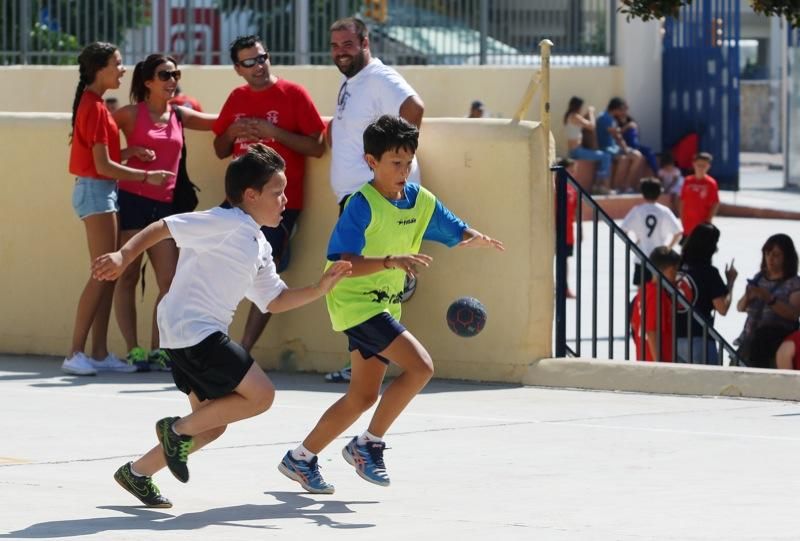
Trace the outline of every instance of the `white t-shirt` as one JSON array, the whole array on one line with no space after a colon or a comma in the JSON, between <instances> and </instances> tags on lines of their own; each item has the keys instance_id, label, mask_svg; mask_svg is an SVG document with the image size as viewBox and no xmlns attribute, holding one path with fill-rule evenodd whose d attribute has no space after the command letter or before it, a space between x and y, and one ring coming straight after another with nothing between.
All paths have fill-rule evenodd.
<instances>
[{"instance_id":1,"label":"white t-shirt","mask_svg":"<svg viewBox=\"0 0 800 541\"><path fill-rule=\"evenodd\" d=\"M333 118L332 133L331 186L339 201L346 196L355 192L365 183L374 177L364 158L363 132L369 124L384 114L398 115L402 104L408 97L418 95L414 90L396 70L383 64L379 59L373 58L361 71L351 78L342 78L338 94L336 110ZM415 157L408 182L419 183L419 172Z\"/></svg>"},{"instance_id":2,"label":"white t-shirt","mask_svg":"<svg viewBox=\"0 0 800 541\"><path fill-rule=\"evenodd\" d=\"M632 232L640 249L648 256L656 247L667 246L674 236L682 231L682 225L669 208L659 203L646 202L631 209L622 222L620 227L627 232Z\"/></svg>"},{"instance_id":3,"label":"white t-shirt","mask_svg":"<svg viewBox=\"0 0 800 541\"><path fill-rule=\"evenodd\" d=\"M236 308L245 296L266 313L268 304L287 287L276 272L269 244L252 217L237 207L227 209L216 207L206 211L174 215L163 219L180 250L176 272L169 291L158 305L157 316L161 347L175 349L194 346L216 331L227 333Z\"/></svg>"}]
</instances>

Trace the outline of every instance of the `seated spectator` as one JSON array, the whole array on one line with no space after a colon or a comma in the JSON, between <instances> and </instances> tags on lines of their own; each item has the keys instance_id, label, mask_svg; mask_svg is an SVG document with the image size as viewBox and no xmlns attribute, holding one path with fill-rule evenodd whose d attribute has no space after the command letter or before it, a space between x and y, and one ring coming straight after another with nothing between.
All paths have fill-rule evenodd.
<instances>
[{"instance_id":1,"label":"seated spectator","mask_svg":"<svg viewBox=\"0 0 800 541\"><path fill-rule=\"evenodd\" d=\"M795 331L784 339L783 343L781 344L776 353L776 367L779 369L787 369L800 370L800 331Z\"/></svg>"},{"instance_id":2,"label":"seated spectator","mask_svg":"<svg viewBox=\"0 0 800 541\"><path fill-rule=\"evenodd\" d=\"M679 207L679 198L684 182L683 174L680 169L676 166L674 158L670 152L666 151L659 156L660 166L656 175L661 181L665 194L669 195L671 200L670 205L671 209L677 214Z\"/></svg>"},{"instance_id":3,"label":"seated spectator","mask_svg":"<svg viewBox=\"0 0 800 541\"><path fill-rule=\"evenodd\" d=\"M712 265L712 256L716 252L720 235L719 229L711 224L701 224L696 227L682 249L682 262L678 278L679 291L691 302L695 311L701 315L711 327L714 322L714 310L724 317L727 313L732 302L732 291L738 274L732 261L725 269L727 283L723 282L718 269ZM706 350L705 364L721 365L715 341L711 339L704 343L702 325L691 317L691 342L689 338L689 311L679 303L676 326L677 348L677 361L696 364L703 364L703 350Z\"/></svg>"},{"instance_id":4,"label":"seated spectator","mask_svg":"<svg viewBox=\"0 0 800 541\"><path fill-rule=\"evenodd\" d=\"M735 342L738 347L739 360L751 367L771 368L775 366L775 353L787 336L797 329L800 316L800 279L798 275L798 255L791 238L784 234L777 234L768 238L762 249L761 270L748 283L745 293L738 302L737 307L740 312L747 312L747 318L742 332Z\"/></svg>"},{"instance_id":5,"label":"seated spectator","mask_svg":"<svg viewBox=\"0 0 800 541\"><path fill-rule=\"evenodd\" d=\"M628 107L625 101L617 96L610 100L606 110L598 118L596 122L596 128L598 148L611 156L617 163L617 169L614 180L612 182L612 187L619 187L629 194L635 191L634 187L641 176L641 169L645 159L640 152L628 146L621 134L620 123L627 117Z\"/></svg>"},{"instance_id":6,"label":"seated spectator","mask_svg":"<svg viewBox=\"0 0 800 541\"><path fill-rule=\"evenodd\" d=\"M564 130L567 141L568 157L577 160L584 160L597 162L598 166L592 188L592 194L606 194L610 192L611 156L601 150L592 150L583 146L583 130L595 130L595 110L593 106L589 106L584 109L584 102L581 98L573 96L569 101L568 108L564 116Z\"/></svg>"},{"instance_id":7,"label":"seated spectator","mask_svg":"<svg viewBox=\"0 0 800 541\"><path fill-rule=\"evenodd\" d=\"M474 100L471 104L470 110L467 118L482 118L486 117L485 107L482 101L478 100Z\"/></svg>"},{"instance_id":8,"label":"seated spectator","mask_svg":"<svg viewBox=\"0 0 800 541\"><path fill-rule=\"evenodd\" d=\"M643 156L645 161L651 170L648 174L656 175L658 169L658 165L655 152L649 147L641 144L639 134L639 128L637 122L630 115L626 114L624 119L621 123L621 129L623 138L628 146L633 149L638 150Z\"/></svg>"},{"instance_id":9,"label":"seated spectator","mask_svg":"<svg viewBox=\"0 0 800 541\"><path fill-rule=\"evenodd\" d=\"M638 246L644 254L650 254L657 246L665 246L671 249L680 239L682 232L682 228L679 222L672 212L665 206L657 202L662 192L661 182L656 178L648 177L641 180L640 189L645 202L633 207L624 218L620 226L628 235L634 238ZM635 265L633 280L634 286L650 281L652 276L649 270L644 269L644 279L642 279L642 266L638 261Z\"/></svg>"},{"instance_id":10,"label":"seated spectator","mask_svg":"<svg viewBox=\"0 0 800 541\"><path fill-rule=\"evenodd\" d=\"M688 237L696 226L702 223L711 223L719 207L719 199L718 186L716 180L708 174L713 159L712 155L706 152L700 152L695 157L693 161L694 174L687 176L681 189L679 210L685 237Z\"/></svg>"},{"instance_id":11,"label":"seated spectator","mask_svg":"<svg viewBox=\"0 0 800 541\"><path fill-rule=\"evenodd\" d=\"M656 275L646 284L644 288L640 288L633 302L630 322L638 360L669 362L673 361L672 341L673 343L672 314L673 309L671 297L667 292L665 287L661 287L661 295L660 306L658 300L658 282L661 278ZM649 257L655 267L662 272L670 283L675 283L681 257L674 251L664 246L660 246L653 250ZM641 299L643 290L645 299L644 304L645 315L644 322L645 344L642 344L642 310ZM658 325L658 317L660 307L660 329Z\"/></svg>"}]
</instances>

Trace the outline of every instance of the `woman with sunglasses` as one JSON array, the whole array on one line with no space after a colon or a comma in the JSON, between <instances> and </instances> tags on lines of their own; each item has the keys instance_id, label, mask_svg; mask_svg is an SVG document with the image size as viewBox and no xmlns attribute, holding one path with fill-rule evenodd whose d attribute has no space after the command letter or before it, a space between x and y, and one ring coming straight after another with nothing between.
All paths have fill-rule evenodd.
<instances>
[{"instance_id":1,"label":"woman with sunglasses","mask_svg":"<svg viewBox=\"0 0 800 541\"><path fill-rule=\"evenodd\" d=\"M118 180L125 180L137 184L161 184L169 173L153 168L149 170L121 165L126 156L135 149L121 149L118 127L105 105L102 95L108 90L118 89L125 70L120 52L115 45L103 42L94 42L84 47L79 56L79 82L76 88L72 111L72 125L69 170L76 178L72 199L73 208L85 226L90 260L118 247ZM70 351L62 365L62 371L72 375L94 375L99 371L129 372L131 367L109 352L107 345L107 332L114 287L113 283L99 281L89 277L78 302ZM86 354L86 344L90 328L92 332L92 347L90 356Z\"/></svg>"},{"instance_id":2,"label":"woman with sunglasses","mask_svg":"<svg viewBox=\"0 0 800 541\"><path fill-rule=\"evenodd\" d=\"M124 243L148 225L174 213L173 202L176 180L184 141L181 123L188 129L210 130L216 116L170 105L169 101L174 97L181 73L174 58L160 54L152 54L135 66L130 94L131 105L120 108L113 116L125 135L128 146L138 149L128 160L128 166L149 170L167 170L171 173L163 184L158 186L132 182L119 182L120 245ZM115 313L119 327L128 348L127 360L141 371L151 370L151 366L158 369L167 369L167 357L158 347L159 341L154 309L150 347L147 351L138 344L135 292L141 268L141 256L118 279L114 295ZM167 239L146 250L154 272L158 289L157 304L169 288L177 266L178 250L173 240ZM180 110L180 120L175 113Z\"/></svg>"}]
</instances>

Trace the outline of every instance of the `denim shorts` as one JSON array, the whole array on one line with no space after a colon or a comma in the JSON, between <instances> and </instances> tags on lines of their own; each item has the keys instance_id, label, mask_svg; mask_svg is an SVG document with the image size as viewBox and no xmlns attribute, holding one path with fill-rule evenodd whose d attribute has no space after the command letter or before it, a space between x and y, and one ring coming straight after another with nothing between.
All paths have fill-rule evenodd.
<instances>
[{"instance_id":1,"label":"denim shorts","mask_svg":"<svg viewBox=\"0 0 800 541\"><path fill-rule=\"evenodd\" d=\"M80 219L87 217L92 215L119 211L118 198L117 182L113 180L96 179L87 177L77 177L73 191L72 200L73 208Z\"/></svg>"}]
</instances>

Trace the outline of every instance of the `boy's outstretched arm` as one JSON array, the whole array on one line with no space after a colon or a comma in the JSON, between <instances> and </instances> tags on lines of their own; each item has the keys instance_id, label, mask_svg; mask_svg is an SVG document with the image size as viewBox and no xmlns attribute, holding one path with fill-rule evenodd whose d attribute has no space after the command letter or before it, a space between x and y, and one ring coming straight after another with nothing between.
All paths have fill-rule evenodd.
<instances>
[{"instance_id":1,"label":"boy's outstretched arm","mask_svg":"<svg viewBox=\"0 0 800 541\"><path fill-rule=\"evenodd\" d=\"M135 235L117 251L99 256L92 264L91 271L94 278L98 280L116 280L129 263L146 250L164 239L171 238L171 234L163 219L151 224Z\"/></svg>"},{"instance_id":2,"label":"boy's outstretched arm","mask_svg":"<svg viewBox=\"0 0 800 541\"><path fill-rule=\"evenodd\" d=\"M318 283L311 286L300 288L290 288L284 290L268 304L267 308L269 312L274 313L284 312L304 305L314 301L323 296L328 292L343 278L351 274L351 264L347 261L337 261L323 273Z\"/></svg>"},{"instance_id":3,"label":"boy's outstretched arm","mask_svg":"<svg viewBox=\"0 0 800 541\"><path fill-rule=\"evenodd\" d=\"M350 254L341 254L341 260L348 261L352 264L352 277L358 277L376 273L389 269L397 269L402 270L409 276L414 277L423 268L429 267L433 259L432 257L426 254L417 253L417 254L388 255L383 257L365 256Z\"/></svg>"},{"instance_id":4,"label":"boy's outstretched arm","mask_svg":"<svg viewBox=\"0 0 800 541\"><path fill-rule=\"evenodd\" d=\"M504 251L504 244L500 241L471 228L466 228L463 233L463 239L456 247L489 247L494 248L500 251Z\"/></svg>"}]
</instances>

